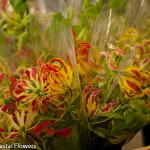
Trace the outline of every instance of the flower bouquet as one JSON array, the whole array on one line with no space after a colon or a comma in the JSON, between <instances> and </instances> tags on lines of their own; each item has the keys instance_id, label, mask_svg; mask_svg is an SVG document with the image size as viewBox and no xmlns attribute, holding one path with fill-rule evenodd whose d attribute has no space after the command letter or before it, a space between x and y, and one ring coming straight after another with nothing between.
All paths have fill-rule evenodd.
<instances>
[{"instance_id":1,"label":"flower bouquet","mask_svg":"<svg viewBox=\"0 0 150 150\"><path fill-rule=\"evenodd\" d=\"M150 70L149 66L150 60L150 50L149 24L138 31L135 26L127 24L125 30L121 25L122 33L119 29L117 20L122 20L110 9L106 10L102 9L101 13L97 16L94 25L83 30L79 27L75 26L71 27L67 24L68 20L64 18L61 14L54 15L48 33L50 46L49 50L51 54L47 57L43 54L37 60L37 64L28 66L30 67L21 66L13 74L2 57L0 64L0 148L5 149L18 149L23 148L43 150L95 150L119 150L126 143L142 128L150 123ZM86 3L85 7L94 6ZM109 6L114 6L110 2Z\"/></svg>"}]
</instances>

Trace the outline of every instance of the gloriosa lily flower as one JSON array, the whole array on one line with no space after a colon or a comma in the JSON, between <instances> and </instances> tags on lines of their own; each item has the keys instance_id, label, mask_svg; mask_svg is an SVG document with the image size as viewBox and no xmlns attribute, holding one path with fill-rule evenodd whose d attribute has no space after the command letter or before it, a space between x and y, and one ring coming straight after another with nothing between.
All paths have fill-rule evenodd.
<instances>
[{"instance_id":1,"label":"gloriosa lily flower","mask_svg":"<svg viewBox=\"0 0 150 150\"><path fill-rule=\"evenodd\" d=\"M140 44L135 47L137 48L139 57L138 62L140 68L145 70L150 71L150 40L145 40L141 43L143 44L141 46Z\"/></svg>"},{"instance_id":2,"label":"gloriosa lily flower","mask_svg":"<svg viewBox=\"0 0 150 150\"><path fill-rule=\"evenodd\" d=\"M56 59L52 59L47 63L43 63L41 66L41 73L45 75L46 79L46 81L49 85L50 83L50 89L52 94L60 93L61 94L66 92L67 88L67 87L71 87L73 80L73 70L62 60L58 58Z\"/></svg>"},{"instance_id":3,"label":"gloriosa lily flower","mask_svg":"<svg viewBox=\"0 0 150 150\"><path fill-rule=\"evenodd\" d=\"M99 64L100 60L100 54L98 50L90 45L89 43L83 41L80 45L76 46L77 63L78 67L79 74L85 78L88 83L92 82L100 80L99 81L102 79L98 76L98 73L102 73L103 67L103 66Z\"/></svg>"},{"instance_id":4,"label":"gloriosa lily flower","mask_svg":"<svg viewBox=\"0 0 150 150\"><path fill-rule=\"evenodd\" d=\"M39 67L38 69L33 67L26 69L25 70L26 76L24 76L21 78L19 83L18 83L16 88L13 94L14 94L15 97L13 98L17 101L28 102L32 102L35 100L41 103L38 104L41 105L43 101L52 99L52 97L55 97L62 94L65 94L66 91L68 91L68 87L71 87L73 80L73 72L71 68L67 65L66 65L64 61L60 59L51 59L48 63L44 62L42 63L39 61L38 63Z\"/></svg>"},{"instance_id":5,"label":"gloriosa lily flower","mask_svg":"<svg viewBox=\"0 0 150 150\"><path fill-rule=\"evenodd\" d=\"M150 82L150 76L149 72L142 70L137 67L135 67L131 66L133 67L128 67L125 72L120 81L119 82L121 89L125 92L125 96L128 98L130 98L135 97L133 98L139 97L143 97L146 93L148 96L148 91L150 90L146 89L148 88L144 89Z\"/></svg>"},{"instance_id":6,"label":"gloriosa lily flower","mask_svg":"<svg viewBox=\"0 0 150 150\"><path fill-rule=\"evenodd\" d=\"M5 114L8 121L9 121L10 125L10 127L14 130L11 133L9 138L11 139L14 138L19 135L22 135L22 139L23 137L25 140L26 136L26 133L33 128L33 126L32 128L33 122L34 120L37 115L37 112L35 111L33 111L32 106L25 109L25 108L20 109L22 110L17 110L12 114Z\"/></svg>"},{"instance_id":7,"label":"gloriosa lily flower","mask_svg":"<svg viewBox=\"0 0 150 150\"><path fill-rule=\"evenodd\" d=\"M100 95L99 93L103 92L105 90L94 89L93 85L90 85L86 86L84 90L83 91L83 92L85 96L85 110L87 114L88 117L92 117L96 116L99 112Z\"/></svg>"},{"instance_id":8,"label":"gloriosa lily flower","mask_svg":"<svg viewBox=\"0 0 150 150\"><path fill-rule=\"evenodd\" d=\"M10 142L12 140L17 139L15 138L19 136L23 139L27 138L26 137L26 133L34 127L34 126L33 122L36 116L37 116L37 112L32 110L32 106L31 105L26 108L23 107L19 109L18 107L13 113L5 112L3 112L0 114L4 116L0 119L0 138L1 144L5 144Z\"/></svg>"},{"instance_id":9,"label":"gloriosa lily flower","mask_svg":"<svg viewBox=\"0 0 150 150\"><path fill-rule=\"evenodd\" d=\"M108 67L110 70L114 70L118 71L120 66L120 63L122 58L125 54L124 53L125 50L121 50L121 49L117 47L112 53L107 52L109 51L103 52L102 51L102 55L105 59L106 64L107 62Z\"/></svg>"},{"instance_id":10,"label":"gloriosa lily flower","mask_svg":"<svg viewBox=\"0 0 150 150\"><path fill-rule=\"evenodd\" d=\"M29 69L25 69L25 74L26 72L27 77L23 77L21 78L19 83L18 83L14 92L13 93L15 97L13 98L17 101L26 102L33 102L35 100L40 100L42 103L42 100L46 98L46 96L50 95L50 90L49 86L46 81L44 77L44 75L40 74L40 76L37 72L37 69L35 68L27 68Z\"/></svg>"}]
</instances>

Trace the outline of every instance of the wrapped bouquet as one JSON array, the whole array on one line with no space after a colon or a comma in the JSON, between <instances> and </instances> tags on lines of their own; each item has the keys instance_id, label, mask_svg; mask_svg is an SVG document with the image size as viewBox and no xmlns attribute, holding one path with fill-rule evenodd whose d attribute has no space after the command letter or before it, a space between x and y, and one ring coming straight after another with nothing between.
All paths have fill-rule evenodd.
<instances>
[{"instance_id":1,"label":"wrapped bouquet","mask_svg":"<svg viewBox=\"0 0 150 150\"><path fill-rule=\"evenodd\" d=\"M101 12L98 11L103 4L99 2L93 4L88 1L84 1L84 11L80 14L83 22L89 21L88 26L83 23L76 25L73 24L70 19L72 15L64 15L60 13L53 15L53 19L48 29L43 29L46 33L44 39L47 39L46 50L51 52L45 56L45 53L38 58L36 65L32 61L32 65L22 65L12 71L4 57L0 59L0 148L5 149L18 149L23 148L43 150L110 150L118 150L126 143L142 128L150 123L150 46L149 23L140 29L130 23L132 16L127 16L126 21L123 16L118 16L113 12L116 7L114 7L115 1L111 0L109 4L110 9L106 8L101 8ZM30 27L26 24L27 29L10 35L16 35L11 37L15 44L19 42L16 48L23 58L24 53L20 48L24 44L28 46L32 45L32 41L28 40L29 33L22 38L21 46L17 35L23 32L29 32ZM4 24L12 23L12 21L6 19L1 25L3 27L0 32L4 37L5 33L9 33L18 27L14 22L13 29L9 30L9 27L5 28ZM5 39L6 48L12 50L8 39L2 37L1 39ZM148 8L148 3L142 1L137 7L139 11L144 4ZM21 9L19 13L21 17L25 17L28 12L26 8L23 16ZM145 21L148 22L149 14L145 13L141 10L140 12L145 14ZM4 9L6 4L4 0L0 6ZM10 0L11 5L14 6L14 10L17 5ZM93 15L89 9L96 9ZM119 7L125 4L121 2ZM26 6L26 2L21 4ZM128 12L133 9L128 8ZM42 37L43 33L38 35ZM120 21L123 24L119 25ZM42 44L43 49L45 44Z\"/></svg>"}]
</instances>

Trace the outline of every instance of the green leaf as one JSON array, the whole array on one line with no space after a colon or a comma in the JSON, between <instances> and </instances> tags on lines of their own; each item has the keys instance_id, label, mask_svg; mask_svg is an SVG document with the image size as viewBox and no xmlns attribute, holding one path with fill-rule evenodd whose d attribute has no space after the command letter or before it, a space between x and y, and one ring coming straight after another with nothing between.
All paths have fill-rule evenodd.
<instances>
[{"instance_id":1,"label":"green leaf","mask_svg":"<svg viewBox=\"0 0 150 150\"><path fill-rule=\"evenodd\" d=\"M130 112L133 117L139 120L144 123L146 123L150 122L150 118L148 116L141 112L142 111L135 108L133 109L131 109Z\"/></svg>"},{"instance_id":2,"label":"green leaf","mask_svg":"<svg viewBox=\"0 0 150 150\"><path fill-rule=\"evenodd\" d=\"M59 121L65 121L63 119L57 118L59 119L55 118L50 118L50 116L39 115L38 118L38 119L43 120L44 120L57 121L55 120Z\"/></svg>"},{"instance_id":3,"label":"green leaf","mask_svg":"<svg viewBox=\"0 0 150 150\"><path fill-rule=\"evenodd\" d=\"M123 116L125 120L126 126L130 127L134 125L135 125L135 124L137 121L137 119L133 117L134 116L130 113L131 112L127 110L127 112L126 110L123 114Z\"/></svg>"},{"instance_id":4,"label":"green leaf","mask_svg":"<svg viewBox=\"0 0 150 150\"><path fill-rule=\"evenodd\" d=\"M105 138L109 135L110 131L108 131L108 130L101 127L95 127L94 129L96 134L101 137L104 138Z\"/></svg>"},{"instance_id":5,"label":"green leaf","mask_svg":"<svg viewBox=\"0 0 150 150\"><path fill-rule=\"evenodd\" d=\"M111 102L112 100L116 100L116 99L120 93L120 85L119 87L118 85L112 93L107 102Z\"/></svg>"},{"instance_id":6,"label":"green leaf","mask_svg":"<svg viewBox=\"0 0 150 150\"><path fill-rule=\"evenodd\" d=\"M102 8L101 5L96 5L89 3L90 4L86 4L86 6L84 8L84 13L88 18L93 19L94 19L94 21L100 12Z\"/></svg>"},{"instance_id":7,"label":"green leaf","mask_svg":"<svg viewBox=\"0 0 150 150\"><path fill-rule=\"evenodd\" d=\"M27 3L27 1L25 0L9 0L11 5L12 5L13 8L15 12L19 14L19 15L23 17L23 16L25 13L29 13L29 9Z\"/></svg>"},{"instance_id":8,"label":"green leaf","mask_svg":"<svg viewBox=\"0 0 150 150\"><path fill-rule=\"evenodd\" d=\"M53 34L57 33L61 31L62 25L63 17L61 13L55 13L57 14L53 15L53 19L50 26L50 31L48 31L48 33ZM48 28L48 30L49 30L49 29Z\"/></svg>"},{"instance_id":9,"label":"green leaf","mask_svg":"<svg viewBox=\"0 0 150 150\"><path fill-rule=\"evenodd\" d=\"M132 99L131 107L133 107L137 109L138 109L145 114L148 113L147 110L146 105L144 100L138 99L134 99L133 101Z\"/></svg>"},{"instance_id":10,"label":"green leaf","mask_svg":"<svg viewBox=\"0 0 150 150\"><path fill-rule=\"evenodd\" d=\"M20 76L18 74L14 74L14 76L16 79L20 79Z\"/></svg>"},{"instance_id":11,"label":"green leaf","mask_svg":"<svg viewBox=\"0 0 150 150\"><path fill-rule=\"evenodd\" d=\"M83 6L85 7L92 2L90 1L92 0L83 0Z\"/></svg>"},{"instance_id":12,"label":"green leaf","mask_svg":"<svg viewBox=\"0 0 150 150\"><path fill-rule=\"evenodd\" d=\"M108 66L104 60L104 64L105 72L106 76L110 76L111 74L111 72L109 68L108 67Z\"/></svg>"},{"instance_id":13,"label":"green leaf","mask_svg":"<svg viewBox=\"0 0 150 150\"><path fill-rule=\"evenodd\" d=\"M72 125L71 131L72 130L71 138L73 139L72 143L75 145L79 146L80 140L79 133L80 135L79 127L79 123L74 121Z\"/></svg>"},{"instance_id":14,"label":"green leaf","mask_svg":"<svg viewBox=\"0 0 150 150\"><path fill-rule=\"evenodd\" d=\"M110 8L115 9L119 9L125 4L126 0L109 0L109 4L108 4Z\"/></svg>"},{"instance_id":15,"label":"green leaf","mask_svg":"<svg viewBox=\"0 0 150 150\"><path fill-rule=\"evenodd\" d=\"M13 102L14 101L13 97L15 97L13 95L11 96L7 99L5 100L5 104L9 106L10 102Z\"/></svg>"}]
</instances>

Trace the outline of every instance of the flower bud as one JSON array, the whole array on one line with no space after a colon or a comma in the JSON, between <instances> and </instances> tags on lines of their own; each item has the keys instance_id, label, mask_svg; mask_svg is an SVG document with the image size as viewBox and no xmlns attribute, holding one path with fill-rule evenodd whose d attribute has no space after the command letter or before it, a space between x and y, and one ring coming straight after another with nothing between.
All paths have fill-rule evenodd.
<instances>
[{"instance_id":1,"label":"flower bud","mask_svg":"<svg viewBox=\"0 0 150 150\"><path fill-rule=\"evenodd\" d=\"M88 85L87 88L86 86L84 91L85 97L85 109L88 117L93 117L97 115L99 111L99 103L100 97L99 93L105 90L94 89L93 86Z\"/></svg>"}]
</instances>

